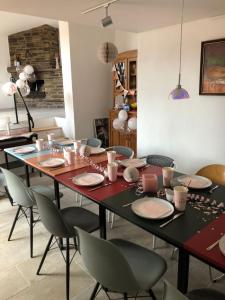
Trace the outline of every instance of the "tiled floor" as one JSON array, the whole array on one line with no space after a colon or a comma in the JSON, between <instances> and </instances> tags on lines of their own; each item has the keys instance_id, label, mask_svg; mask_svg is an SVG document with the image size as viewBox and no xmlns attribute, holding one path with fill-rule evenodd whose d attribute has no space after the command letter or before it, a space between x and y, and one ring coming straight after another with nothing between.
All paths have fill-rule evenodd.
<instances>
[{"instance_id":1,"label":"tiled floor","mask_svg":"<svg viewBox=\"0 0 225 300\"><path fill-rule=\"evenodd\" d=\"M65 300L65 265L60 253L57 249L51 251L47 258L43 267L43 275L39 276L35 275L39 262L49 236L49 234L40 222L35 226L34 243L34 250L35 258L29 259L29 235L28 226L25 219L21 219L18 223L13 234L12 241L8 242L7 238L16 209L15 207L11 207L7 198L2 198L0 201L0 299L3 300L9 299L14 300ZM83 266L81 257L77 254L71 266L71 300L88 300L95 282L88 274ZM120 237L145 246L151 249L152 240L152 236L120 218L116 218L115 226L114 230L108 229L108 238ZM209 280L208 271L208 267L195 259L191 259L190 276L190 289L211 286L225 292L224 279L218 283L211 284ZM170 258L172 247L166 245L163 241L157 240L159 248L156 251L166 259L168 264L168 269L165 276L172 284L176 285L177 260ZM62 206L76 205L74 193L65 188L61 188L64 194L62 201ZM46 184L53 184L49 178L35 176L31 179L33 184L41 183ZM161 280L154 288L156 294L161 300L163 285ZM97 212L97 206L88 201L84 201L85 208ZM101 300L108 299L104 293L100 293L96 299ZM113 299L118 298L118 295L113 295Z\"/></svg>"}]
</instances>

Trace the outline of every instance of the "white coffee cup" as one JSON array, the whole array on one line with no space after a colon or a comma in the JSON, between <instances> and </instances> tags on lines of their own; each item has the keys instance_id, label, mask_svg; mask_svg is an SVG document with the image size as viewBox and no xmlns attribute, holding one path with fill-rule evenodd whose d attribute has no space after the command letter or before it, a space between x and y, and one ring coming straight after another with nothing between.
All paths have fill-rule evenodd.
<instances>
[{"instance_id":1,"label":"white coffee cup","mask_svg":"<svg viewBox=\"0 0 225 300\"><path fill-rule=\"evenodd\" d=\"M81 140L75 140L73 144L74 144L74 149L76 154L80 153L79 152L79 150L81 146Z\"/></svg>"},{"instance_id":2,"label":"white coffee cup","mask_svg":"<svg viewBox=\"0 0 225 300\"><path fill-rule=\"evenodd\" d=\"M163 180L163 186L166 187L170 187L170 182L173 177L174 173L174 168L170 167L164 167L162 168Z\"/></svg>"},{"instance_id":3,"label":"white coffee cup","mask_svg":"<svg viewBox=\"0 0 225 300\"><path fill-rule=\"evenodd\" d=\"M107 165L108 177L111 182L115 182L117 180L118 164L114 162L113 162L111 163L110 163Z\"/></svg>"},{"instance_id":4,"label":"white coffee cup","mask_svg":"<svg viewBox=\"0 0 225 300\"><path fill-rule=\"evenodd\" d=\"M44 148L44 139L37 139L36 142L36 147L38 151L42 151Z\"/></svg>"},{"instance_id":5,"label":"white coffee cup","mask_svg":"<svg viewBox=\"0 0 225 300\"><path fill-rule=\"evenodd\" d=\"M116 151L107 151L108 164L109 163L110 164L114 162L115 162L116 156Z\"/></svg>"},{"instance_id":6,"label":"white coffee cup","mask_svg":"<svg viewBox=\"0 0 225 300\"><path fill-rule=\"evenodd\" d=\"M74 162L74 151L73 153L72 149L63 149L64 159L67 161L68 165L72 165Z\"/></svg>"},{"instance_id":7,"label":"white coffee cup","mask_svg":"<svg viewBox=\"0 0 225 300\"><path fill-rule=\"evenodd\" d=\"M175 208L180 211L184 211L186 207L187 202L188 188L183 186L175 186L174 189L174 194L173 201L174 199Z\"/></svg>"}]
</instances>

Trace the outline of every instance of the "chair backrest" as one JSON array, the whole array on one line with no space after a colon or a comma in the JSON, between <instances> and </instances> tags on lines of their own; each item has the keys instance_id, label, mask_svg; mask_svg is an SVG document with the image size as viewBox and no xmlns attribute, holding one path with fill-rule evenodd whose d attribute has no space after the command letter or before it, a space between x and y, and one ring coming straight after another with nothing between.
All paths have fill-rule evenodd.
<instances>
[{"instance_id":1,"label":"chair backrest","mask_svg":"<svg viewBox=\"0 0 225 300\"><path fill-rule=\"evenodd\" d=\"M180 292L167 281L164 281L164 291L163 300L188 300L188 298Z\"/></svg>"},{"instance_id":2,"label":"chair backrest","mask_svg":"<svg viewBox=\"0 0 225 300\"><path fill-rule=\"evenodd\" d=\"M29 188L23 183L22 179L9 170L2 168L1 169L1 170L4 176L8 191L13 201L14 202L19 205L26 207L31 207L33 206L35 202L32 194Z\"/></svg>"},{"instance_id":3,"label":"chair backrest","mask_svg":"<svg viewBox=\"0 0 225 300\"><path fill-rule=\"evenodd\" d=\"M92 147L101 147L102 143L102 141L100 139L96 138L90 138L82 140L82 144L85 144Z\"/></svg>"},{"instance_id":4,"label":"chair backrest","mask_svg":"<svg viewBox=\"0 0 225 300\"><path fill-rule=\"evenodd\" d=\"M132 158L134 157L134 152L131 148L123 146L113 146L106 149L106 150L110 151L112 150L117 152L117 153L122 155L126 157L131 159Z\"/></svg>"},{"instance_id":5,"label":"chair backrest","mask_svg":"<svg viewBox=\"0 0 225 300\"><path fill-rule=\"evenodd\" d=\"M74 229L64 222L60 212L54 203L49 199L43 195L36 192L33 192L38 208L42 223L49 232L55 236L60 237L71 237L75 236L75 232Z\"/></svg>"},{"instance_id":6,"label":"chair backrest","mask_svg":"<svg viewBox=\"0 0 225 300\"><path fill-rule=\"evenodd\" d=\"M174 165L174 160L171 158L166 156L160 155L148 155L146 158L146 162L149 164L162 167L173 167Z\"/></svg>"},{"instance_id":7,"label":"chair backrest","mask_svg":"<svg viewBox=\"0 0 225 300\"><path fill-rule=\"evenodd\" d=\"M139 286L131 269L126 259L118 248L109 241L104 240L93 236L86 232L76 227L78 233L79 241L79 247L82 258L85 265L88 271L95 279L98 282L103 286L111 291L124 293L127 292L136 292L139 290Z\"/></svg>"},{"instance_id":8,"label":"chair backrest","mask_svg":"<svg viewBox=\"0 0 225 300\"><path fill-rule=\"evenodd\" d=\"M211 164L213 165L208 165L204 167L197 171L196 175L198 175L206 177L212 181L212 182L216 184L223 185L225 186L225 165L217 164Z\"/></svg>"}]
</instances>

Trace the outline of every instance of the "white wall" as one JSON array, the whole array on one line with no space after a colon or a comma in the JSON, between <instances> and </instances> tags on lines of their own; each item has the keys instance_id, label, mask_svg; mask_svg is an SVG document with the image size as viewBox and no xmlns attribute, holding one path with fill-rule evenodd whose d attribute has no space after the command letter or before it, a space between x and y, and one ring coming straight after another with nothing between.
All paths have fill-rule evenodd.
<instances>
[{"instance_id":1,"label":"white wall","mask_svg":"<svg viewBox=\"0 0 225 300\"><path fill-rule=\"evenodd\" d=\"M117 46L119 53L122 52L130 50L134 50L138 48L138 34L136 33L121 31L116 30L115 33L115 45Z\"/></svg>"},{"instance_id":2,"label":"white wall","mask_svg":"<svg viewBox=\"0 0 225 300\"><path fill-rule=\"evenodd\" d=\"M201 41L225 37L225 17L221 18L217 18L195 21L184 25L183 57L182 80L183 85L189 92L191 97L189 100L177 101L172 101L168 99L168 94L177 85L179 54L178 48L179 26L174 26L139 34L138 59L138 154L141 155L153 153L160 153L173 157L177 162L179 170L186 172L194 172L201 166L212 163L225 163L225 96L199 96L198 92L199 84L200 51Z\"/></svg>"},{"instance_id":3,"label":"white wall","mask_svg":"<svg viewBox=\"0 0 225 300\"><path fill-rule=\"evenodd\" d=\"M9 50L8 43L8 38L6 34L1 33L0 36L0 43L1 47L0 52L0 110L2 109L9 108L13 107L13 97L5 96L4 95L1 89L3 84L4 84L9 81L10 75L7 71L7 68L10 64Z\"/></svg>"},{"instance_id":4,"label":"white wall","mask_svg":"<svg viewBox=\"0 0 225 300\"><path fill-rule=\"evenodd\" d=\"M114 40L114 31L99 28L80 25L73 23L69 23L69 34L70 44L71 62L73 91L73 102L75 118L75 138L92 137L94 133L93 130L93 119L98 118L107 117L109 113L109 109L112 107L111 64L102 64L97 57L97 51L99 46L104 42Z\"/></svg>"}]
</instances>

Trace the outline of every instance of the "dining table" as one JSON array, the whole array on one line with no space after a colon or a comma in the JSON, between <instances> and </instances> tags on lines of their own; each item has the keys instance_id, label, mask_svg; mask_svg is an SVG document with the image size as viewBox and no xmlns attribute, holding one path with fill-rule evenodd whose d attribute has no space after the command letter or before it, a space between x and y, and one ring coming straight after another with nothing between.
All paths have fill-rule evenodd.
<instances>
[{"instance_id":1,"label":"dining table","mask_svg":"<svg viewBox=\"0 0 225 300\"><path fill-rule=\"evenodd\" d=\"M189 267L189 263L190 255L222 272L225 272L225 257L217 245L212 250L208 251L205 249L220 238L225 232L225 216L224 212L225 196L225 186L220 186L211 193L209 188L199 189L189 189L189 199L184 214L164 227L159 226L179 212L175 209L172 215L165 219L158 219L156 220L143 218L135 214L132 209L132 203L137 200L144 197L158 197L167 200L163 189L162 172L162 168L158 166L149 165L139 168L140 177L145 173L150 173L158 175L159 188L161 194L142 193L137 193L137 187L135 183L127 183L122 176L118 176L118 179L112 183L106 178L99 189L93 189L89 187L76 185L72 179L76 176L87 172L94 172L99 173L99 169L90 164L90 159L85 159L77 157L72 165L64 165L57 168L49 168L43 167L39 162L54 157L63 158L63 153L53 153L49 150L37 151L24 155L19 154L15 152L16 147L5 149L7 154L22 160L25 165L32 167L52 178L54 182L55 191L55 195L58 207L60 208L59 186L60 184L85 197L96 203L99 207L100 236L105 239L107 238L106 225L106 210L110 211L150 233L172 245L178 249L177 287L181 292L186 293L188 289ZM107 156L105 152L100 154L91 156L91 160L97 165L105 168L107 164ZM211 209L212 203L215 207L216 202L220 208ZM173 177L180 177L181 173L175 172ZM121 160L125 158L118 155L117 159Z\"/></svg>"}]
</instances>

